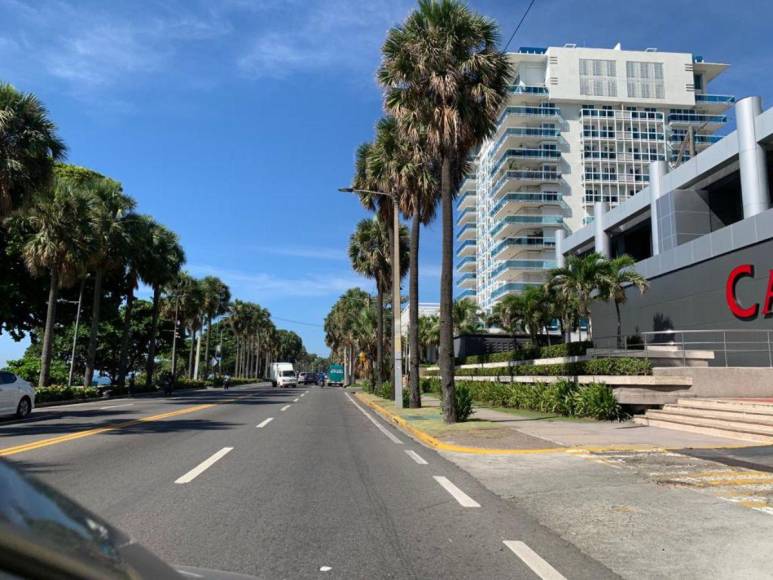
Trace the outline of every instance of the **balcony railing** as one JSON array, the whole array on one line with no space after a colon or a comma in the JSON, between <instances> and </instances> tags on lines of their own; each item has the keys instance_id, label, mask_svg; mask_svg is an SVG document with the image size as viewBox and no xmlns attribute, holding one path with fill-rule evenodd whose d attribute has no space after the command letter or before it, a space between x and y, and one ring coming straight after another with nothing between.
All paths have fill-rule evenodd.
<instances>
[{"instance_id":1,"label":"balcony railing","mask_svg":"<svg viewBox=\"0 0 773 580\"><path fill-rule=\"evenodd\" d=\"M558 129L534 127L512 127L506 129L494 145L491 150L495 151L499 148L503 141L512 136L524 136L542 138L558 138L560 135L560 130Z\"/></svg>"},{"instance_id":2,"label":"balcony railing","mask_svg":"<svg viewBox=\"0 0 773 580\"><path fill-rule=\"evenodd\" d=\"M536 247L534 248L542 247L547 248L555 246L555 240L552 238L536 237L526 237L507 238L495 246L492 252L492 257L494 257L503 250L511 246Z\"/></svg>"},{"instance_id":3,"label":"balcony railing","mask_svg":"<svg viewBox=\"0 0 773 580\"><path fill-rule=\"evenodd\" d=\"M494 217L508 202L528 202L552 204L563 204L563 195L556 192L516 192L507 194L490 210L489 215Z\"/></svg>"},{"instance_id":4,"label":"balcony railing","mask_svg":"<svg viewBox=\"0 0 773 580\"><path fill-rule=\"evenodd\" d=\"M508 216L504 218L491 230L490 235L495 236L507 226L513 224L544 226L559 226L563 224L563 216L550 216L540 215L536 216L530 215L517 215L515 216Z\"/></svg>"},{"instance_id":5,"label":"balcony railing","mask_svg":"<svg viewBox=\"0 0 773 580\"><path fill-rule=\"evenodd\" d=\"M548 95L548 90L545 86L523 85L511 85L507 88L511 94L525 94L544 95Z\"/></svg>"},{"instance_id":6,"label":"balcony railing","mask_svg":"<svg viewBox=\"0 0 773 580\"><path fill-rule=\"evenodd\" d=\"M506 116L515 116L538 117L556 118L560 116L560 110L556 107L544 107L512 106L504 109L497 119L497 123L501 123Z\"/></svg>"},{"instance_id":7,"label":"balcony railing","mask_svg":"<svg viewBox=\"0 0 773 580\"><path fill-rule=\"evenodd\" d=\"M528 159L550 161L556 161L561 158L561 151L549 149L521 148L519 149L509 149L502 154L499 159L490 170L489 174L493 176L500 170L503 164L514 159L519 160Z\"/></svg>"},{"instance_id":8,"label":"balcony railing","mask_svg":"<svg viewBox=\"0 0 773 580\"><path fill-rule=\"evenodd\" d=\"M695 143L703 143L712 144L717 142L722 139L722 135L695 134L693 136ZM669 139L673 142L682 142L687 136L686 134L676 133L672 133Z\"/></svg>"},{"instance_id":9,"label":"balcony railing","mask_svg":"<svg viewBox=\"0 0 773 580\"><path fill-rule=\"evenodd\" d=\"M472 280L476 279L476 274L474 273L465 273L457 278L457 284L461 284L463 282L468 280Z\"/></svg>"},{"instance_id":10,"label":"balcony railing","mask_svg":"<svg viewBox=\"0 0 773 580\"><path fill-rule=\"evenodd\" d=\"M713 115L697 113L670 113L668 116L668 121L672 123L708 123L723 124L727 122L728 118L724 115Z\"/></svg>"},{"instance_id":11,"label":"balcony railing","mask_svg":"<svg viewBox=\"0 0 773 580\"><path fill-rule=\"evenodd\" d=\"M475 231L476 229L476 224L467 224L459 229L457 233L457 240L461 239L462 236L466 233L470 231Z\"/></svg>"},{"instance_id":12,"label":"balcony railing","mask_svg":"<svg viewBox=\"0 0 773 580\"><path fill-rule=\"evenodd\" d=\"M538 47L521 47L516 51L521 54L534 54L538 55L541 54L545 54L547 50L546 48Z\"/></svg>"},{"instance_id":13,"label":"balcony railing","mask_svg":"<svg viewBox=\"0 0 773 580\"><path fill-rule=\"evenodd\" d=\"M696 94L695 97L696 103L712 103L725 104L729 105L736 102L736 97L732 95L706 94Z\"/></svg>"},{"instance_id":14,"label":"balcony railing","mask_svg":"<svg viewBox=\"0 0 773 580\"><path fill-rule=\"evenodd\" d=\"M471 298L475 297L476 293L473 289L468 289L458 294L457 297L459 299Z\"/></svg>"},{"instance_id":15,"label":"balcony railing","mask_svg":"<svg viewBox=\"0 0 773 580\"><path fill-rule=\"evenodd\" d=\"M542 183L543 182L557 182L560 178L560 173L556 171L526 170L509 170L498 180L492 188L493 194L495 197L501 188L505 185L507 181L522 181Z\"/></svg>"},{"instance_id":16,"label":"balcony railing","mask_svg":"<svg viewBox=\"0 0 773 580\"><path fill-rule=\"evenodd\" d=\"M512 282L503 285L498 288L491 293L491 299L495 299L507 293L512 292L521 292L525 290L530 287L540 285L536 283L526 283Z\"/></svg>"},{"instance_id":17,"label":"balcony railing","mask_svg":"<svg viewBox=\"0 0 773 580\"><path fill-rule=\"evenodd\" d=\"M476 259L474 256L469 256L467 257L461 258L456 264L456 268L458 269L469 263L475 263Z\"/></svg>"},{"instance_id":18,"label":"balcony railing","mask_svg":"<svg viewBox=\"0 0 773 580\"><path fill-rule=\"evenodd\" d=\"M464 250L469 247L475 247L476 245L476 241L474 240L467 240L460 244L457 249L456 254L458 255Z\"/></svg>"},{"instance_id":19,"label":"balcony railing","mask_svg":"<svg viewBox=\"0 0 773 580\"><path fill-rule=\"evenodd\" d=\"M460 211L458 215L457 224L457 225L461 224L461 222L467 219L470 214L475 214L476 210L475 208L467 208L465 209Z\"/></svg>"},{"instance_id":20,"label":"balcony railing","mask_svg":"<svg viewBox=\"0 0 773 580\"><path fill-rule=\"evenodd\" d=\"M466 191L462 193L461 193L457 199L457 209L464 203L467 198L472 196L473 198L476 194L476 192L472 191Z\"/></svg>"},{"instance_id":21,"label":"balcony railing","mask_svg":"<svg viewBox=\"0 0 773 580\"><path fill-rule=\"evenodd\" d=\"M507 270L549 270L557 267L557 263L553 260L507 260L494 269L491 274L492 279L496 277Z\"/></svg>"},{"instance_id":22,"label":"balcony railing","mask_svg":"<svg viewBox=\"0 0 773 580\"><path fill-rule=\"evenodd\" d=\"M581 118L611 118L623 120L640 120L663 121L663 113L655 111L633 111L614 109L581 109Z\"/></svg>"}]
</instances>

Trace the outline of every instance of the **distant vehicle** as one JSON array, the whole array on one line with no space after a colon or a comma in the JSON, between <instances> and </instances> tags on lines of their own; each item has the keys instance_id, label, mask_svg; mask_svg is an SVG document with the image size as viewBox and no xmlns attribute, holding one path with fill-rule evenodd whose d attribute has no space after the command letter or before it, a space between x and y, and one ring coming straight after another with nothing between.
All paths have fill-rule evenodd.
<instances>
[{"instance_id":1,"label":"distant vehicle","mask_svg":"<svg viewBox=\"0 0 773 580\"><path fill-rule=\"evenodd\" d=\"M317 374L310 372L301 372L298 376L298 384L317 384Z\"/></svg>"},{"instance_id":2,"label":"distant vehicle","mask_svg":"<svg viewBox=\"0 0 773 580\"><path fill-rule=\"evenodd\" d=\"M339 386L344 386L345 375L343 366L339 364L331 364L328 370L326 384L330 386L336 385Z\"/></svg>"},{"instance_id":3,"label":"distant vehicle","mask_svg":"<svg viewBox=\"0 0 773 580\"><path fill-rule=\"evenodd\" d=\"M6 415L15 414L19 418L26 418L34 408L35 396L34 388L30 384L13 373L8 371L0 371L0 415Z\"/></svg>"},{"instance_id":4,"label":"distant vehicle","mask_svg":"<svg viewBox=\"0 0 773 580\"><path fill-rule=\"evenodd\" d=\"M298 382L297 376L293 367L292 363L284 362L278 362L276 363L272 363L270 369L270 377L269 377L273 387L296 387Z\"/></svg>"}]
</instances>

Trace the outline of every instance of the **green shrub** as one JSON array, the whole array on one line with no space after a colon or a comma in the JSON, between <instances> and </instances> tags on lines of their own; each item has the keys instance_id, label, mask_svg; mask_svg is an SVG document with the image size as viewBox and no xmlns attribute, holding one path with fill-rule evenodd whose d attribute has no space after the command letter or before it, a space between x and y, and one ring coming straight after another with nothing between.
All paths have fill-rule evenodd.
<instances>
[{"instance_id":1,"label":"green shrub","mask_svg":"<svg viewBox=\"0 0 773 580\"><path fill-rule=\"evenodd\" d=\"M539 410L543 412L553 413L567 416L571 416L575 414L574 405L574 394L578 388L578 384L572 381L562 380L545 386L541 397Z\"/></svg>"},{"instance_id":2,"label":"green shrub","mask_svg":"<svg viewBox=\"0 0 773 580\"><path fill-rule=\"evenodd\" d=\"M608 358L566 363L559 363L543 365L511 365L507 367L489 368L477 368L455 369L455 376L545 376L608 375L649 375L652 371L652 363L647 359L621 357L619 358Z\"/></svg>"},{"instance_id":3,"label":"green shrub","mask_svg":"<svg viewBox=\"0 0 773 580\"><path fill-rule=\"evenodd\" d=\"M573 396L575 415L585 417L590 417L601 420L622 420L626 415L621 406L615 398L612 389L606 385L598 383L593 383L580 387Z\"/></svg>"},{"instance_id":4,"label":"green shrub","mask_svg":"<svg viewBox=\"0 0 773 580\"><path fill-rule=\"evenodd\" d=\"M594 375L648 375L652 374L652 364L649 359L626 357L620 357L618 358L603 358L590 360L585 362L585 374Z\"/></svg>"},{"instance_id":5,"label":"green shrub","mask_svg":"<svg viewBox=\"0 0 773 580\"><path fill-rule=\"evenodd\" d=\"M457 421L464 422L469 418L473 411L473 403L472 390L465 384L463 383L456 386L455 391L455 406Z\"/></svg>"},{"instance_id":6,"label":"green shrub","mask_svg":"<svg viewBox=\"0 0 773 580\"><path fill-rule=\"evenodd\" d=\"M493 362L505 362L545 358L549 358L571 356L581 356L586 354L588 348L592 348L593 344L591 341L581 341L538 347L530 345L524 345L517 350L504 352L470 356L460 360L458 364L475 364Z\"/></svg>"},{"instance_id":7,"label":"green shrub","mask_svg":"<svg viewBox=\"0 0 773 580\"><path fill-rule=\"evenodd\" d=\"M36 404L52 402L75 400L83 400L99 398L99 392L94 387L70 387L58 385L54 386L35 388L35 400Z\"/></svg>"}]
</instances>

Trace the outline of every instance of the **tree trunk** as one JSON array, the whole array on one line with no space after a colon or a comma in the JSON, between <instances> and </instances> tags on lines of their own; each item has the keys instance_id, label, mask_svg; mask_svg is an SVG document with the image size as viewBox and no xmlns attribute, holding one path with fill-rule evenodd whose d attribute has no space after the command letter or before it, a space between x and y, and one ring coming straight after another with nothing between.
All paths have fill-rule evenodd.
<instances>
[{"instance_id":1,"label":"tree trunk","mask_svg":"<svg viewBox=\"0 0 773 580\"><path fill-rule=\"evenodd\" d=\"M453 423L457 422L455 402L453 337L453 320L452 316L453 298L453 214L451 188L451 170L450 161L445 155L442 159L441 174L442 245L439 328L440 332L439 343L439 365L444 419L446 423Z\"/></svg>"},{"instance_id":2,"label":"tree trunk","mask_svg":"<svg viewBox=\"0 0 773 580\"><path fill-rule=\"evenodd\" d=\"M178 326L179 304L179 296L175 296L175 311L172 344L172 384L176 384L177 374L177 344Z\"/></svg>"},{"instance_id":3,"label":"tree trunk","mask_svg":"<svg viewBox=\"0 0 773 580\"><path fill-rule=\"evenodd\" d=\"M58 293L58 271L54 267L50 271L50 284L46 320L42 349L40 371L38 385L40 387L44 387L48 385L50 374L50 367L52 352L51 344L52 345L56 312L56 304Z\"/></svg>"},{"instance_id":4,"label":"tree trunk","mask_svg":"<svg viewBox=\"0 0 773 580\"><path fill-rule=\"evenodd\" d=\"M95 364L98 334L99 321L102 292L103 271L101 268L96 271L95 278L93 300L92 315L86 365L84 376L84 386L91 386L95 369Z\"/></svg>"},{"instance_id":5,"label":"tree trunk","mask_svg":"<svg viewBox=\"0 0 773 580\"><path fill-rule=\"evenodd\" d=\"M412 219L410 241L409 302L409 327L408 332L410 399L409 408L421 408L421 393L419 381L419 367L420 363L419 348L419 313L418 309L419 299L419 252L420 230L420 216L418 211L414 211Z\"/></svg>"},{"instance_id":6,"label":"tree trunk","mask_svg":"<svg viewBox=\"0 0 773 580\"><path fill-rule=\"evenodd\" d=\"M619 302L615 299L615 306L617 318L617 348L622 350L623 346L622 331L621 315Z\"/></svg>"},{"instance_id":7,"label":"tree trunk","mask_svg":"<svg viewBox=\"0 0 773 580\"><path fill-rule=\"evenodd\" d=\"M124 387L127 371L128 354L130 333L130 327L134 298L134 281L130 279L127 293L126 306L124 316L122 334L121 351L119 361L119 369L118 384Z\"/></svg>"},{"instance_id":8,"label":"tree trunk","mask_svg":"<svg viewBox=\"0 0 773 580\"><path fill-rule=\"evenodd\" d=\"M152 312L151 334L148 349L146 365L146 379L145 383L148 387L152 384L155 362L156 337L158 330L158 323L161 291L159 285L155 285L154 290Z\"/></svg>"},{"instance_id":9,"label":"tree trunk","mask_svg":"<svg viewBox=\"0 0 773 580\"><path fill-rule=\"evenodd\" d=\"M210 372L210 359L209 354L210 338L212 323L212 317L208 315L207 324L207 330L205 346L205 378L209 376Z\"/></svg>"},{"instance_id":10,"label":"tree trunk","mask_svg":"<svg viewBox=\"0 0 773 580\"><path fill-rule=\"evenodd\" d=\"M201 353L201 349L202 335L203 331L201 328L198 333L196 345L196 349L194 365L194 369L193 376L194 380L199 380L200 357Z\"/></svg>"},{"instance_id":11,"label":"tree trunk","mask_svg":"<svg viewBox=\"0 0 773 580\"><path fill-rule=\"evenodd\" d=\"M233 373L234 377L238 377L238 371L239 349L239 342L238 337L235 336L234 339L235 346L234 355L234 362Z\"/></svg>"},{"instance_id":12,"label":"tree trunk","mask_svg":"<svg viewBox=\"0 0 773 580\"><path fill-rule=\"evenodd\" d=\"M377 295L376 299L377 319L376 363L374 371L374 377L375 387L380 387L383 382L383 372L384 362L383 358L384 350L384 305L383 288L377 279Z\"/></svg>"},{"instance_id":13,"label":"tree trunk","mask_svg":"<svg viewBox=\"0 0 773 580\"><path fill-rule=\"evenodd\" d=\"M188 361L188 369L187 374L189 379L192 379L193 375L193 357L195 338L196 334L195 330L192 326L189 328L190 332L190 343Z\"/></svg>"}]
</instances>

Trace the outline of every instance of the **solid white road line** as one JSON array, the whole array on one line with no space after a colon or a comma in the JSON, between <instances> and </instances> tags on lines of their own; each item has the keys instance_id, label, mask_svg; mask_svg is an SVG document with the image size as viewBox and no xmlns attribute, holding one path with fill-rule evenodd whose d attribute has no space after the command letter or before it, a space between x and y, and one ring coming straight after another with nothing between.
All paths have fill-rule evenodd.
<instances>
[{"instance_id":1,"label":"solid white road line","mask_svg":"<svg viewBox=\"0 0 773 580\"><path fill-rule=\"evenodd\" d=\"M348 393L346 393L346 396L354 406L360 410L383 434L393 442L397 444L404 444L401 440L388 430L376 420L358 404L356 403Z\"/></svg>"},{"instance_id":2,"label":"solid white road line","mask_svg":"<svg viewBox=\"0 0 773 580\"><path fill-rule=\"evenodd\" d=\"M193 480L219 460L233 450L233 447L225 447L214 454L196 467L185 474L175 481L176 484L183 484L191 482Z\"/></svg>"},{"instance_id":3,"label":"solid white road line","mask_svg":"<svg viewBox=\"0 0 773 580\"><path fill-rule=\"evenodd\" d=\"M461 506L474 508L481 507L480 504L471 498L444 476L432 476Z\"/></svg>"},{"instance_id":4,"label":"solid white road line","mask_svg":"<svg viewBox=\"0 0 773 580\"><path fill-rule=\"evenodd\" d=\"M271 416L270 418L268 418L263 421L256 426L258 428L263 428L270 423L273 419Z\"/></svg>"},{"instance_id":5,"label":"solid white road line","mask_svg":"<svg viewBox=\"0 0 773 580\"><path fill-rule=\"evenodd\" d=\"M116 408L132 406L135 404L133 403L127 403L123 404L111 405L101 407L98 409L103 410Z\"/></svg>"},{"instance_id":6,"label":"solid white road line","mask_svg":"<svg viewBox=\"0 0 773 580\"><path fill-rule=\"evenodd\" d=\"M426 465L429 463L421 457L418 453L412 450L405 450L406 454L410 457L418 464L422 465Z\"/></svg>"},{"instance_id":7,"label":"solid white road line","mask_svg":"<svg viewBox=\"0 0 773 580\"><path fill-rule=\"evenodd\" d=\"M289 404L284 406L279 410L283 412L290 408L291 404L290 406Z\"/></svg>"},{"instance_id":8,"label":"solid white road line","mask_svg":"<svg viewBox=\"0 0 773 580\"><path fill-rule=\"evenodd\" d=\"M543 580L566 580L566 578L555 569L528 546L524 542L518 541L504 541L503 543L514 553L538 576Z\"/></svg>"},{"instance_id":9,"label":"solid white road line","mask_svg":"<svg viewBox=\"0 0 773 580\"><path fill-rule=\"evenodd\" d=\"M292 401L295 402L299 402L300 398L298 398L300 397L296 398Z\"/></svg>"}]
</instances>

